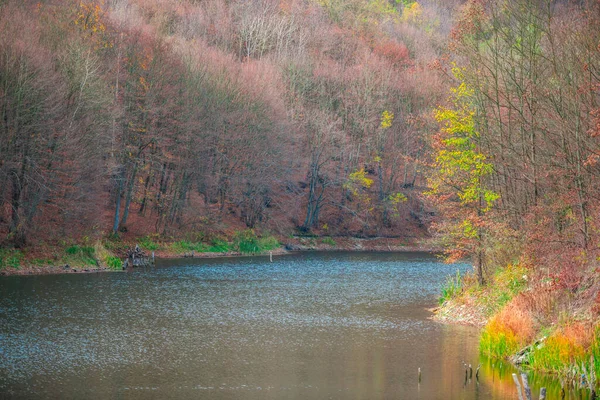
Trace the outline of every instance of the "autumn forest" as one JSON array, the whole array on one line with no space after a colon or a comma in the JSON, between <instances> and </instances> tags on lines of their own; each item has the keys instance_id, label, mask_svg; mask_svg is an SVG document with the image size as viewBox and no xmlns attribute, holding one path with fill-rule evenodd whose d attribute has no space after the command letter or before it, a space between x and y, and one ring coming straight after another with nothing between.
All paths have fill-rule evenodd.
<instances>
[{"instance_id":1,"label":"autumn forest","mask_svg":"<svg viewBox=\"0 0 600 400\"><path fill-rule=\"evenodd\" d=\"M38 249L90 255L97 263L118 263L126 247L138 242L148 251L176 241L181 251L197 249L188 243L230 250L229 243L266 239L274 249L290 237L324 238L333 244L340 238L388 238L403 244L427 245L444 252L447 261L467 260L475 266L473 274L448 283L441 305L466 304L482 310L482 318L491 319L482 339L483 353L505 358L552 327L553 335L569 342L566 358L536 368L556 372L585 356L598 353L588 366L600 366L600 280L598 273L600 235L600 1L555 0L251 0L0 0L0 269L33 263L58 264L62 256L40 256Z\"/></svg>"},{"instance_id":2,"label":"autumn forest","mask_svg":"<svg viewBox=\"0 0 600 400\"><path fill-rule=\"evenodd\" d=\"M154 233L175 235L217 224L264 229L278 233L318 231L333 235L422 235L426 209L415 187L425 187L423 172L429 156L428 136L436 129L431 117L432 108L445 97L442 75L432 66L444 49L451 11L423 8L416 2L406 8L383 1L346 3L286 2L216 2L179 1L22 2L4 1L1 8L2 128L1 168L2 210L0 225L6 242L21 247L45 237L49 230L73 238L98 232L118 234L132 229L139 235Z\"/></svg>"}]
</instances>

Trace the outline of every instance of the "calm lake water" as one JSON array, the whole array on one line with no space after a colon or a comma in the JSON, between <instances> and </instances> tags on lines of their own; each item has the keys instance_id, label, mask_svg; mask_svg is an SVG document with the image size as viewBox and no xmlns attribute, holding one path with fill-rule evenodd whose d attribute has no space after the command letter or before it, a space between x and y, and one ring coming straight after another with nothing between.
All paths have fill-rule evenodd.
<instances>
[{"instance_id":1,"label":"calm lake water","mask_svg":"<svg viewBox=\"0 0 600 400\"><path fill-rule=\"evenodd\" d=\"M271 264L267 257L165 261L155 268L126 273L75 274L50 276L8 277L0 278L0 398L123 399L515 399L510 366L479 360L477 328L444 325L431 321L427 308L435 306L440 287L457 269L468 270L468 265L446 265L425 253L305 253L278 257ZM480 382L465 379L463 364L482 365ZM419 367L423 370L420 385L416 376Z\"/></svg>"}]
</instances>

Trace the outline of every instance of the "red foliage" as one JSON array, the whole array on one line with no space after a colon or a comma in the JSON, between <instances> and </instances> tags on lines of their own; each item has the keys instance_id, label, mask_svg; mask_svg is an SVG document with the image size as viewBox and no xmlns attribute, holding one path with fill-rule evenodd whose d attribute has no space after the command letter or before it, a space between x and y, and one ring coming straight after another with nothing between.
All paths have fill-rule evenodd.
<instances>
[{"instance_id":1,"label":"red foliage","mask_svg":"<svg viewBox=\"0 0 600 400\"><path fill-rule=\"evenodd\" d=\"M398 42L394 40L384 40L375 45L374 50L373 48L374 53L385 58L393 64L391 65L400 66L410 64L410 55L407 46L402 43Z\"/></svg>"}]
</instances>

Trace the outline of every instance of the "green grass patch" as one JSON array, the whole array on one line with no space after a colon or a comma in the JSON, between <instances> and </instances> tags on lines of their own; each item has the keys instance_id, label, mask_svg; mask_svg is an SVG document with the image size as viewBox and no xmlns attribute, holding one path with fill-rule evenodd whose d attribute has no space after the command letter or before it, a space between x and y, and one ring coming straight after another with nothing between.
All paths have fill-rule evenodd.
<instances>
[{"instance_id":1,"label":"green grass patch","mask_svg":"<svg viewBox=\"0 0 600 400\"><path fill-rule=\"evenodd\" d=\"M491 316L501 309L507 304L519 293L527 287L527 269L519 265L508 265L507 267L498 269L494 275L492 281L484 288L473 288L481 293L478 294L478 303L482 305L484 311L487 316Z\"/></svg>"},{"instance_id":2,"label":"green grass patch","mask_svg":"<svg viewBox=\"0 0 600 400\"><path fill-rule=\"evenodd\" d=\"M441 290L441 295L439 299L439 304L442 305L447 301L459 295L462 291L462 278L459 270L458 269L455 276L449 276Z\"/></svg>"},{"instance_id":3,"label":"green grass patch","mask_svg":"<svg viewBox=\"0 0 600 400\"><path fill-rule=\"evenodd\" d=\"M235 234L233 244L234 249L239 252L248 254L260 252L258 238L255 234L253 230L244 230Z\"/></svg>"},{"instance_id":4,"label":"green grass patch","mask_svg":"<svg viewBox=\"0 0 600 400\"><path fill-rule=\"evenodd\" d=\"M52 265L56 263L51 259L49 258L36 258L32 260L31 259L31 264L38 267L42 267Z\"/></svg>"},{"instance_id":5,"label":"green grass patch","mask_svg":"<svg viewBox=\"0 0 600 400\"><path fill-rule=\"evenodd\" d=\"M105 260L105 262L108 268L114 270L118 270L122 269L123 261L119 258L115 256L107 256Z\"/></svg>"},{"instance_id":6,"label":"green grass patch","mask_svg":"<svg viewBox=\"0 0 600 400\"><path fill-rule=\"evenodd\" d=\"M254 254L272 250L280 247L280 244L276 238L272 236L266 236L261 238L257 237L253 230L244 230L246 231L237 232L234 237L233 245L233 249L241 253L250 254Z\"/></svg>"},{"instance_id":7,"label":"green grass patch","mask_svg":"<svg viewBox=\"0 0 600 400\"><path fill-rule=\"evenodd\" d=\"M6 268L10 268L19 269L24 258L24 254L20 250L12 249L0 249L0 271Z\"/></svg>"},{"instance_id":8,"label":"green grass patch","mask_svg":"<svg viewBox=\"0 0 600 400\"><path fill-rule=\"evenodd\" d=\"M63 257L63 261L69 265L80 266L84 266L97 265L96 251L94 247L90 246L71 245L65 248L65 254Z\"/></svg>"},{"instance_id":9,"label":"green grass patch","mask_svg":"<svg viewBox=\"0 0 600 400\"><path fill-rule=\"evenodd\" d=\"M271 236L265 236L267 237L260 238L258 242L259 242L259 245L260 251L270 251L279 248L281 245L277 239L275 237Z\"/></svg>"},{"instance_id":10,"label":"green grass patch","mask_svg":"<svg viewBox=\"0 0 600 400\"><path fill-rule=\"evenodd\" d=\"M95 251L96 258L100 261L102 265L110 269L115 270L120 270L122 267L122 260L114 255L113 251L106 246L106 241L97 241L94 247Z\"/></svg>"},{"instance_id":11,"label":"green grass patch","mask_svg":"<svg viewBox=\"0 0 600 400\"><path fill-rule=\"evenodd\" d=\"M578 382L581 376L585 376L593 381L592 386L598 385L597 376L600 371L600 325L597 325L589 348L584 347L578 339L577 329L558 330L548 337L545 342L536 347L529 355L529 365L532 369L544 372L557 374L567 381Z\"/></svg>"},{"instance_id":12,"label":"green grass patch","mask_svg":"<svg viewBox=\"0 0 600 400\"><path fill-rule=\"evenodd\" d=\"M171 244L171 248L173 252L181 253L192 252L192 251L201 253L202 252L207 252L209 248L205 243L197 242L192 242L185 240L181 240Z\"/></svg>"},{"instance_id":13,"label":"green grass patch","mask_svg":"<svg viewBox=\"0 0 600 400\"><path fill-rule=\"evenodd\" d=\"M186 240L177 241L171 244L171 250L177 253L188 253L192 252L201 253L211 252L216 253L221 253L228 252L232 250L232 245L226 241L222 239L214 239L210 245L202 242L194 242Z\"/></svg>"},{"instance_id":14,"label":"green grass patch","mask_svg":"<svg viewBox=\"0 0 600 400\"><path fill-rule=\"evenodd\" d=\"M336 243L334 239L328 236L323 238L322 239L322 243L327 245L334 246L336 245Z\"/></svg>"},{"instance_id":15,"label":"green grass patch","mask_svg":"<svg viewBox=\"0 0 600 400\"><path fill-rule=\"evenodd\" d=\"M154 239L150 236L144 236L138 240L138 244L142 249L152 251L158 250L160 247L160 245L154 241Z\"/></svg>"},{"instance_id":16,"label":"green grass patch","mask_svg":"<svg viewBox=\"0 0 600 400\"><path fill-rule=\"evenodd\" d=\"M484 329L480 338L479 347L480 353L493 358L504 359L513 355L520 350L522 346L516 336L512 331L505 329L491 321Z\"/></svg>"},{"instance_id":17,"label":"green grass patch","mask_svg":"<svg viewBox=\"0 0 600 400\"><path fill-rule=\"evenodd\" d=\"M212 242L211 246L209 247L208 252L223 253L231 251L231 247L229 243L227 241L220 239L214 239Z\"/></svg>"}]
</instances>

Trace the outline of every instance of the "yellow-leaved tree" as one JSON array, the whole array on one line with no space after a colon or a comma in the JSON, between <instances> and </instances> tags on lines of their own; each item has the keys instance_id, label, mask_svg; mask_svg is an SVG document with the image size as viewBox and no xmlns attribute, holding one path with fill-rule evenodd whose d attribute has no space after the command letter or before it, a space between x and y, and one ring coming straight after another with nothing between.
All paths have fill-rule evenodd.
<instances>
[{"instance_id":1,"label":"yellow-leaved tree","mask_svg":"<svg viewBox=\"0 0 600 400\"><path fill-rule=\"evenodd\" d=\"M480 134L476 127L476 116L473 101L474 92L464 81L462 71L454 67L453 72L460 84L452 89L448 107L440 106L435 110L435 118L441 126L433 144L435 152L434 168L429 180L430 189L429 194L443 214L445 221L435 224L446 250L449 262L468 257L472 259L479 283L485 283L485 254L484 239L486 231L486 215L492 208L499 195L488 186L488 178L494 171L494 167L480 147Z\"/></svg>"}]
</instances>

